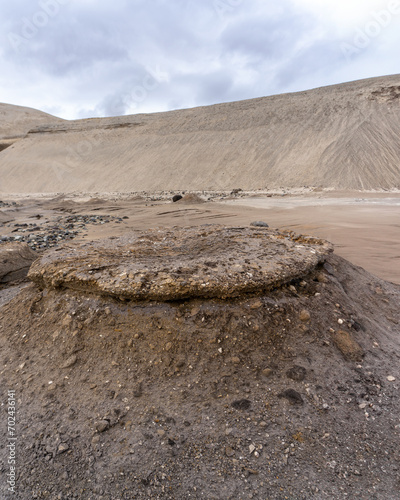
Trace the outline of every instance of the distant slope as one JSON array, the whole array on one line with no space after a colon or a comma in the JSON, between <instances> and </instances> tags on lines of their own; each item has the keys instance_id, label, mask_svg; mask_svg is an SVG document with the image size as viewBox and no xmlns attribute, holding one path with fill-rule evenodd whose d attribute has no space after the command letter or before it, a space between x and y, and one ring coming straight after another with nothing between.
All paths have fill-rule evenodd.
<instances>
[{"instance_id":1,"label":"distant slope","mask_svg":"<svg viewBox=\"0 0 400 500\"><path fill-rule=\"evenodd\" d=\"M25 135L32 128L40 125L52 123L62 123L64 120L35 109L7 104L0 103L0 141L18 138Z\"/></svg>"},{"instance_id":2,"label":"distant slope","mask_svg":"<svg viewBox=\"0 0 400 500\"><path fill-rule=\"evenodd\" d=\"M193 190L214 189L317 186L347 189L374 189L400 187L400 75L364 80L302 92L164 113L100 119L82 120L36 128L28 136L0 154L0 192L127 191L179 189Z\"/></svg>"}]
</instances>

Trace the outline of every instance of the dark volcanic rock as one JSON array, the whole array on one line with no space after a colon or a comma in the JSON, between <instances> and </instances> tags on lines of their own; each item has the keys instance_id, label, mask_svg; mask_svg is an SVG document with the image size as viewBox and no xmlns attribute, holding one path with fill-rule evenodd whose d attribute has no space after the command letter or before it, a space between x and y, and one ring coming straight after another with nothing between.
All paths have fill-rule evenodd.
<instances>
[{"instance_id":1,"label":"dark volcanic rock","mask_svg":"<svg viewBox=\"0 0 400 500\"><path fill-rule=\"evenodd\" d=\"M261 227L268 228L269 226L268 224L262 221L255 221L250 223L250 226L257 227Z\"/></svg>"}]
</instances>

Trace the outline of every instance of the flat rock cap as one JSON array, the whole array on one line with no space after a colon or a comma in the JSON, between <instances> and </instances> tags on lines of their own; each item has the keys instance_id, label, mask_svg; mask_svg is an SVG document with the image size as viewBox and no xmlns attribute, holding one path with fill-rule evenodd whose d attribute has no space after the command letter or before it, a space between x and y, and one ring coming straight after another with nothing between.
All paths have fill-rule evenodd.
<instances>
[{"instance_id":1,"label":"flat rock cap","mask_svg":"<svg viewBox=\"0 0 400 500\"><path fill-rule=\"evenodd\" d=\"M132 232L122 237L105 239L83 244L68 244L47 252L30 267L29 278L42 288L65 288L130 300L171 301L197 297L227 299L250 293L261 293L309 273L332 251L332 245L323 240L262 228L206 225L195 227L160 229Z\"/></svg>"}]
</instances>

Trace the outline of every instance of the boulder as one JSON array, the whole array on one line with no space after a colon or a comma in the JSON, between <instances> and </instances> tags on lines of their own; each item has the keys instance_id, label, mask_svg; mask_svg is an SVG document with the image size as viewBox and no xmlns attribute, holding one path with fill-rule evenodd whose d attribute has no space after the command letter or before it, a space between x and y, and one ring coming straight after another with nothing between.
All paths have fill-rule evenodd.
<instances>
[{"instance_id":1,"label":"boulder","mask_svg":"<svg viewBox=\"0 0 400 500\"><path fill-rule=\"evenodd\" d=\"M0 283L6 283L26 277L30 266L32 263L38 256L26 243L12 242L8 243L4 243L0 244Z\"/></svg>"}]
</instances>

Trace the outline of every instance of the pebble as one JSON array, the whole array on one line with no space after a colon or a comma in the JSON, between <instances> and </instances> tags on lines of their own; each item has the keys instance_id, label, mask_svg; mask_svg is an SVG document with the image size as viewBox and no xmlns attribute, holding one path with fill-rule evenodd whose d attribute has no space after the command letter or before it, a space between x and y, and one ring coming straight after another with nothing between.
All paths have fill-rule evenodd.
<instances>
[{"instance_id":1,"label":"pebble","mask_svg":"<svg viewBox=\"0 0 400 500\"><path fill-rule=\"evenodd\" d=\"M72 367L77 361L77 357L74 353L74 355L70 356L61 367L61 368L65 369L66 368Z\"/></svg>"},{"instance_id":2,"label":"pebble","mask_svg":"<svg viewBox=\"0 0 400 500\"><path fill-rule=\"evenodd\" d=\"M238 357L232 357L231 360L233 364L240 364L240 358Z\"/></svg>"},{"instance_id":3,"label":"pebble","mask_svg":"<svg viewBox=\"0 0 400 500\"><path fill-rule=\"evenodd\" d=\"M227 446L225 449L225 454L227 457L231 457L234 456L235 452L234 451L231 447Z\"/></svg>"},{"instance_id":4,"label":"pebble","mask_svg":"<svg viewBox=\"0 0 400 500\"><path fill-rule=\"evenodd\" d=\"M63 443L61 443L58 448L58 453L62 454L63 453L64 453L70 449L68 445L69 444Z\"/></svg>"},{"instance_id":5,"label":"pebble","mask_svg":"<svg viewBox=\"0 0 400 500\"><path fill-rule=\"evenodd\" d=\"M265 377L271 377L273 375L274 371L270 368L267 368L263 370L262 373Z\"/></svg>"},{"instance_id":6,"label":"pebble","mask_svg":"<svg viewBox=\"0 0 400 500\"><path fill-rule=\"evenodd\" d=\"M106 431L109 427L109 422L105 420L101 420L101 421L95 423L95 428L97 432L101 433Z\"/></svg>"},{"instance_id":7,"label":"pebble","mask_svg":"<svg viewBox=\"0 0 400 500\"><path fill-rule=\"evenodd\" d=\"M396 380L397 379L393 376L388 376L387 379L388 381L392 382Z\"/></svg>"},{"instance_id":8,"label":"pebble","mask_svg":"<svg viewBox=\"0 0 400 500\"><path fill-rule=\"evenodd\" d=\"M290 404L297 405L303 405L304 403L302 396L298 392L293 389L288 389L278 394L279 399L280 398L284 398L288 400Z\"/></svg>"},{"instance_id":9,"label":"pebble","mask_svg":"<svg viewBox=\"0 0 400 500\"><path fill-rule=\"evenodd\" d=\"M251 406L251 401L246 399L240 399L242 400L237 400L233 402L232 402L231 406L236 409L239 410L248 410Z\"/></svg>"},{"instance_id":10,"label":"pebble","mask_svg":"<svg viewBox=\"0 0 400 500\"><path fill-rule=\"evenodd\" d=\"M296 365L290 369L286 372L287 377L293 380L298 381L302 381L305 379L306 375L307 372L305 368L301 366Z\"/></svg>"},{"instance_id":11,"label":"pebble","mask_svg":"<svg viewBox=\"0 0 400 500\"><path fill-rule=\"evenodd\" d=\"M309 311L304 309L304 310L301 311L299 317L302 322L306 322L310 321L311 317L310 313Z\"/></svg>"}]
</instances>

